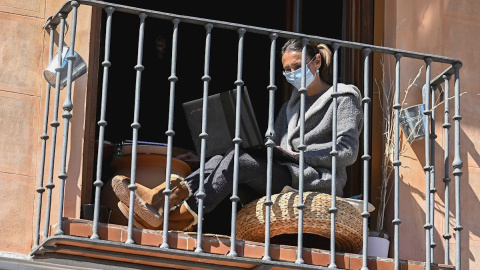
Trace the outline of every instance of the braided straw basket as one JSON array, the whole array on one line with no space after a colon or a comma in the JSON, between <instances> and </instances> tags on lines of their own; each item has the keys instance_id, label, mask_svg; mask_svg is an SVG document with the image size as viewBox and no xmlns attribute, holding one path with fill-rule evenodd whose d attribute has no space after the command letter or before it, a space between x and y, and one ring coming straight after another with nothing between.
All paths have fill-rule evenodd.
<instances>
[{"instance_id":1,"label":"braided straw basket","mask_svg":"<svg viewBox=\"0 0 480 270\"><path fill-rule=\"evenodd\" d=\"M341 252L357 253L361 250L363 243L363 226L361 212L354 206L341 198L337 198L336 202L336 206L338 210L335 217L335 237L336 251ZM303 233L307 233L319 235L326 238L330 238L331 216L328 210L331 206L331 195L317 192L304 192L303 197L305 205L303 223ZM287 192L272 195L271 199L273 203L271 207L270 230L271 237L284 234L298 234L298 192ZM266 196L249 203L238 212L237 217L237 237L246 240L258 242L263 242L265 239L265 216L266 212L264 203Z\"/></svg>"}]
</instances>

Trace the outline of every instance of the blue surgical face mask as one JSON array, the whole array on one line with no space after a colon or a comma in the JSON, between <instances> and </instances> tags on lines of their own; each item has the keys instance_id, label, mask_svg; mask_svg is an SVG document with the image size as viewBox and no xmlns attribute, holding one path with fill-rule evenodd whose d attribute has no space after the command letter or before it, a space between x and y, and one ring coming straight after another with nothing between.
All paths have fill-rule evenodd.
<instances>
[{"instance_id":1,"label":"blue surgical face mask","mask_svg":"<svg viewBox=\"0 0 480 270\"><path fill-rule=\"evenodd\" d=\"M303 69L299 68L297 70L287 73L283 72L283 74L288 82L293 85L296 89L300 89L301 85L301 81L302 73L301 75L302 70ZM312 58L310 62L305 66L306 70L306 80L305 87L308 87L313 81L315 77L314 76L311 72L308 66L315 58Z\"/></svg>"}]
</instances>

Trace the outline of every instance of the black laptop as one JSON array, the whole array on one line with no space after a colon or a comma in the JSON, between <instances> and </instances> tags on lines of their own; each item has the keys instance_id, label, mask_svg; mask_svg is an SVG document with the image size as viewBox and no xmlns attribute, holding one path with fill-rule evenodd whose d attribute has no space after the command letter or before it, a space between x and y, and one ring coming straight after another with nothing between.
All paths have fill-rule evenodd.
<instances>
[{"instance_id":1,"label":"black laptop","mask_svg":"<svg viewBox=\"0 0 480 270\"><path fill-rule=\"evenodd\" d=\"M206 140L206 158L219 154L222 155L234 146L233 140L235 136L236 95L236 89L231 90L208 96L208 109L207 132L209 136ZM267 148L264 143L264 138L261 134L249 96L246 86L243 86L242 93L240 131L240 136L242 140L240 147L252 155L262 156L267 157ZM194 145L197 153L201 154L201 140L200 135L202 131L203 98L199 98L182 104ZM283 162L298 162L294 156L274 147L274 159Z\"/></svg>"}]
</instances>

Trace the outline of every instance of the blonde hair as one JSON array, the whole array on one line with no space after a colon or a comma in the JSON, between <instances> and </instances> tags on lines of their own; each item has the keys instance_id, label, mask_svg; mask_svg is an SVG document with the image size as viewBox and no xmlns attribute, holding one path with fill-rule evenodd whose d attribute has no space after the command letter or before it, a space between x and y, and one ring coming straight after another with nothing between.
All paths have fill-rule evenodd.
<instances>
[{"instance_id":1,"label":"blonde hair","mask_svg":"<svg viewBox=\"0 0 480 270\"><path fill-rule=\"evenodd\" d=\"M322 64L320 68L319 69L319 74L321 79L327 83L331 85L333 84L333 77L332 58L332 54L330 50L327 45L323 44L318 44L317 46L318 52L321 56Z\"/></svg>"}]
</instances>

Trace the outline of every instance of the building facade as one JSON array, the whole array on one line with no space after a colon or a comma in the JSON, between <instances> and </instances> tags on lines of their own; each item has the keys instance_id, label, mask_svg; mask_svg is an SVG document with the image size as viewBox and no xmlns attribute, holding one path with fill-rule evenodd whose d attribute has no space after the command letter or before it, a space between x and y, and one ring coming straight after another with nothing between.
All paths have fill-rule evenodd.
<instances>
[{"instance_id":1,"label":"building facade","mask_svg":"<svg viewBox=\"0 0 480 270\"><path fill-rule=\"evenodd\" d=\"M62 117L67 91L59 92L59 110L55 116L54 89L48 90L42 71L48 66L50 31L44 28L45 22L63 6L63 1L31 1L5 1L0 7L0 21L3 25L0 78L1 115L0 148L0 196L3 206L0 212L0 250L4 257L25 258L42 242L36 237L51 226L44 227L48 193L51 192L51 212L49 224L54 227L63 216L73 220L81 218L81 205L94 202L95 193L95 164L100 106L106 19L104 9L80 3L76 28L75 51L82 55L88 67L87 74L74 81L72 89L73 116L66 131L69 136L68 145L63 145L65 121ZM431 157L426 157L424 140L412 142L401 156L399 191L402 197L398 213L402 223L399 227L399 259L425 262L425 245L412 247L412 243L425 239L425 194L426 168L433 161L436 174L430 175L435 181L433 238L436 245L432 252L433 264L455 264L457 252L461 250L461 269L476 269L480 253L475 219L478 203L476 182L479 164L476 141L477 125L475 109L479 93L476 60L480 60L473 46L480 40L480 21L475 17L480 5L474 0L446 1L344 1L342 5L327 7L343 18L330 27L331 32L314 32L323 25L314 19L326 11L313 12L308 3L291 1L283 3L283 14L273 15L269 24L255 16L248 20L239 15L229 17L226 6L223 17L214 13L212 7L191 7L183 12L181 5L168 6L165 11L174 13L233 22L327 37L461 60L461 104L459 108L461 119L456 114L457 104L451 98L449 123L445 118L442 103L437 107L434 125L436 140L431 146ZM395 79L395 57L386 58L382 68L380 54L374 53L372 59L370 82L371 90L371 151L370 202L378 208L381 158L383 149L381 108L377 107L375 82L387 74L387 78ZM137 23L126 23L112 32L116 42L123 42L125 53L134 57L111 59L113 64L125 62L130 67L135 66ZM341 80L363 86L363 59L361 54L346 51L341 56ZM105 131L112 141L129 139L134 107L126 107L130 112L125 114L113 109L116 114L108 115L109 125L126 127ZM110 77L110 92L119 98L112 103L133 98L135 78L135 71L131 68L130 81L122 82L115 76ZM407 86L425 64L423 60L409 58L402 62L400 85ZM361 160L350 170L350 195L361 193L362 165ZM425 69L406 99L405 105L415 104L422 100L421 86L426 82ZM395 219L393 193L387 205L385 229L393 241L396 226L389 221ZM461 172L458 202L463 210L460 222L456 213L457 201L455 194L454 158L461 162ZM236 66L236 48L211 64ZM231 77L225 76L225 82L219 79L215 89L234 88L235 71ZM68 169L64 196L58 192L62 167ZM157 130L149 118L143 126L139 134L153 134ZM449 263L444 260L446 226L452 236L449 242ZM450 66L445 63L431 65L432 78ZM256 81L254 75L245 73L246 81L254 82L266 89L267 79ZM445 197L445 167L452 181L450 185L450 197ZM444 127L446 122L450 124L450 148L446 149ZM203 47L190 44L190 51L202 53L195 61L203 62ZM454 147L456 127L459 123L459 148ZM445 205L449 205L449 227L444 221ZM52 122L56 117L59 125L55 136L52 132ZM456 231L462 234L460 250L456 246ZM285 99L287 90L280 85L280 100ZM142 135L145 140L154 140L162 135ZM39 204L41 208L41 226L36 225ZM71 41L72 24L65 38L67 44ZM167 96L147 95L153 99L168 100ZM455 87L454 76L450 80L451 97ZM395 249L391 243L389 257L394 259ZM201 67L198 72L200 95L202 71ZM183 44L195 38L193 31ZM58 27L53 42L58 45ZM47 187L51 178L56 189ZM139 7L161 11L161 7ZM122 23L123 18L118 20L113 16L113 23ZM179 94L180 98L190 98L189 94ZM375 223L370 221L370 230L375 230ZM255 63L250 64L246 59L246 67L255 67ZM444 166L445 156L449 156L448 165ZM121 89L128 84L132 91ZM163 86L168 89L168 76ZM167 130L166 126L157 134L162 134ZM179 69L180 84L183 70ZM136 5L127 1L123 5ZM45 127L45 114L49 120ZM62 156L64 147L69 150Z\"/></svg>"}]
</instances>

